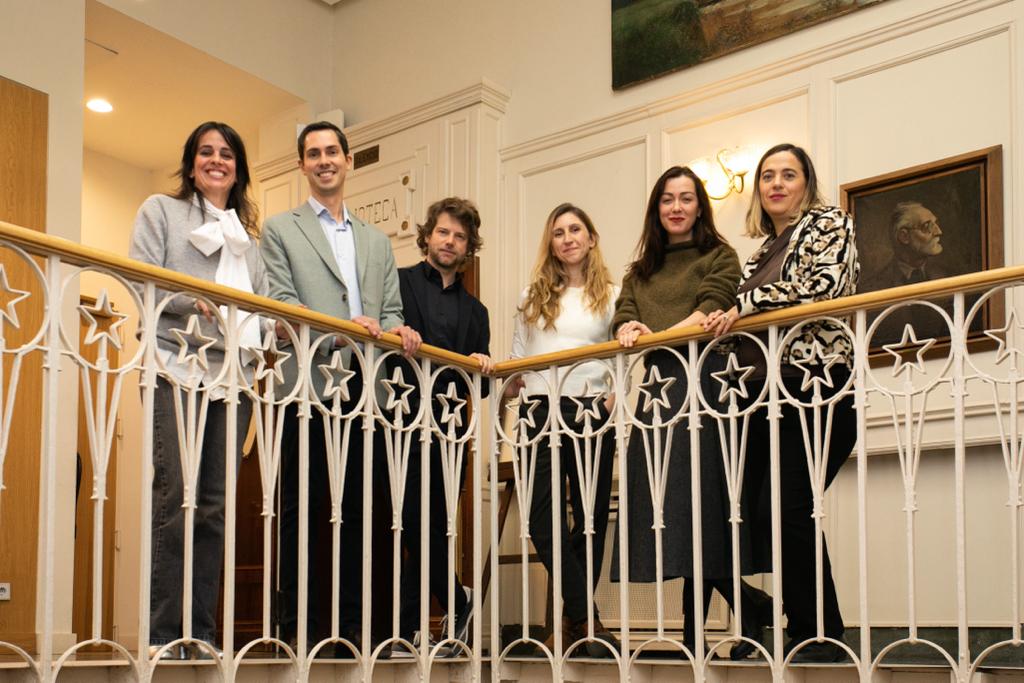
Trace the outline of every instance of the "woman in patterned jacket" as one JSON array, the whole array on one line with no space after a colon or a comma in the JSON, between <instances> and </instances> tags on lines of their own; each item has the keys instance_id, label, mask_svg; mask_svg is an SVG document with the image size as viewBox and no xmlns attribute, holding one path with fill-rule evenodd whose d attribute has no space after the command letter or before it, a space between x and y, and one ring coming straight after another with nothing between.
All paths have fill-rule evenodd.
<instances>
[{"instance_id":1,"label":"woman in patterned jacket","mask_svg":"<svg viewBox=\"0 0 1024 683\"><path fill-rule=\"evenodd\" d=\"M827 550L822 537L822 586L823 634L817 632L815 515L821 510L823 493L851 452L856 440L856 418L851 392L837 396L847 383L852 368L853 342L842 326L830 319L803 323L798 333L780 347L779 367L781 410L778 437L780 465L782 596L789 638L786 653L800 646L791 661L830 662L844 659L842 622ZM734 307L709 313L703 327L717 335L725 334L740 317L799 304L832 299L855 293L859 269L852 218L842 209L825 205L820 195L813 165L804 149L788 143L769 148L756 167L757 191L753 193L746 224L748 236L767 238L746 264ZM754 512L752 536L763 545L759 565L769 571L771 532L770 528L769 421L763 406L748 424L744 493ZM764 356L749 339L737 348L740 366L752 366L755 383L763 383L767 378ZM833 403L831 415L823 407L819 413L828 442L815 449L812 404L815 389L821 390L821 400ZM747 387L748 396L757 396L761 387ZM813 463L815 487L807 464ZM820 458L807 457L816 452L823 454Z\"/></svg>"}]
</instances>

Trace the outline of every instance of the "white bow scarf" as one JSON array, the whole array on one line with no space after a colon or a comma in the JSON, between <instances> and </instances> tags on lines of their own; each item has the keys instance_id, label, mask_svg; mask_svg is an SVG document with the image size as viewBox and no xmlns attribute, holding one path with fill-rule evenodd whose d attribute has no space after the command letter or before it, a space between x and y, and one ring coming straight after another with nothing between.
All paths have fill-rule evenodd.
<instances>
[{"instance_id":1,"label":"white bow scarf","mask_svg":"<svg viewBox=\"0 0 1024 683\"><path fill-rule=\"evenodd\" d=\"M220 249L220 258L214 280L218 284L253 294L252 284L245 258L246 252L253 247L253 243L243 227L234 209L223 211L205 201L205 212L214 219L193 230L189 236L190 242L207 257ZM247 363L251 354L248 350L260 346L260 324L258 316L250 316L240 331L239 344L243 351L243 363ZM249 314L239 308L237 319L230 319L228 306L220 306L221 314L233 329L238 329L239 322ZM198 197L193 194L193 203L198 207Z\"/></svg>"}]
</instances>

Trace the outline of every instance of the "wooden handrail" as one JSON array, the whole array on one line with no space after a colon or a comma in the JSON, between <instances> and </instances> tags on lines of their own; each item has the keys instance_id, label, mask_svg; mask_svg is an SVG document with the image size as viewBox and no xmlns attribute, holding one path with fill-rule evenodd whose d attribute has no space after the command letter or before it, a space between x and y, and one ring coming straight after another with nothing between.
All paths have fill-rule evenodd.
<instances>
[{"instance_id":1,"label":"wooden handrail","mask_svg":"<svg viewBox=\"0 0 1024 683\"><path fill-rule=\"evenodd\" d=\"M84 266L100 266L132 280L151 280L159 287L174 291L185 290L203 294L219 304L235 303L244 309L266 311L296 322L304 322L317 329L343 333L359 340L373 342L391 349L401 350L401 341L399 336L385 333L378 339L371 338L364 327L347 320L335 318L321 313L214 283L210 281L152 265L68 240L0 221L0 238L33 254L59 256L63 262ZM432 360L459 367L471 372L478 371L480 366L475 359L424 343L419 354Z\"/></svg>"},{"instance_id":2,"label":"wooden handrail","mask_svg":"<svg viewBox=\"0 0 1024 683\"><path fill-rule=\"evenodd\" d=\"M60 256L62 261L83 266L102 266L131 280L148 279L165 289L195 291L221 304L234 303L246 309L263 310L297 322L304 322L316 328L339 332L364 341L372 341L392 349L401 349L400 338L387 333L375 341L362 326L300 307L244 292L60 238L0 221L0 238L31 253ZM906 301L950 296L958 292L980 290L1024 280L1024 265L999 268L786 308L743 318L733 326L733 330L755 330L774 325L789 325L809 318L847 315L859 309L871 310ZM503 377L514 373L545 368L555 364L568 364L584 360L611 357L621 349L616 340L565 351L500 362L491 376ZM677 345L691 340L710 338L699 325L640 336L634 348L638 350L661 345ZM424 344L420 352L421 356L473 372L478 370L480 364L473 358Z\"/></svg>"},{"instance_id":3,"label":"wooden handrail","mask_svg":"<svg viewBox=\"0 0 1024 683\"><path fill-rule=\"evenodd\" d=\"M735 331L750 331L762 329L772 325L789 325L803 320L831 316L844 316L860 309L871 310L906 301L950 296L961 291L974 291L1024 280L1024 266L1009 266L864 293L831 300L798 305L742 318L731 327ZM498 363L493 374L500 377L523 371L542 369L555 364L564 365L584 360L611 357L621 349L615 340L598 344ZM639 350L660 345L675 346L691 340L709 339L710 335L699 325L663 331L640 336L633 348Z\"/></svg>"}]
</instances>

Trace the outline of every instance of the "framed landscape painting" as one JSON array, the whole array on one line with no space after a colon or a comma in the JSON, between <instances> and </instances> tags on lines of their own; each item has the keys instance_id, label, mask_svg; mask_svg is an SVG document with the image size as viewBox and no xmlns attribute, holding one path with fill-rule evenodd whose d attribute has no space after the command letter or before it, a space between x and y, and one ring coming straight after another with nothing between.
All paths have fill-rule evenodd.
<instances>
[{"instance_id":1,"label":"framed landscape painting","mask_svg":"<svg viewBox=\"0 0 1024 683\"><path fill-rule=\"evenodd\" d=\"M618 89L749 47L887 0L612 0L612 86Z\"/></svg>"}]
</instances>

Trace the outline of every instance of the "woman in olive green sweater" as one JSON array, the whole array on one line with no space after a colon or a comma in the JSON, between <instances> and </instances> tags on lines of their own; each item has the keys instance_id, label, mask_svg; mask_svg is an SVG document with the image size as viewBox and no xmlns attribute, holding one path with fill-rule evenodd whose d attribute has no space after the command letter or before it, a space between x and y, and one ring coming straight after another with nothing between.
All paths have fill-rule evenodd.
<instances>
[{"instance_id":1,"label":"woman in olive green sweater","mask_svg":"<svg viewBox=\"0 0 1024 683\"><path fill-rule=\"evenodd\" d=\"M644 359L646 388L642 385L627 455L627 476L629 581L650 582L683 577L684 645L694 652L696 629L694 617L694 547L691 492L690 421L682 411L688 393L684 368L686 348L650 351ZM651 193L635 261L629 266L611 325L623 347L631 348L641 334L700 324L710 312L733 305L741 272L737 255L715 228L710 200L699 178L689 168L674 166L660 176ZM714 588L732 605L732 561L728 495L718 432L714 419L704 415L699 429L702 564L704 584L702 594L706 615ZM703 397L713 406L719 394L709 373L723 369L724 357L713 352L706 357L700 372ZM757 631L756 612L744 600L744 633ZM740 572L749 565L749 544L741 534ZM746 656L754 647L742 640L732 648L736 656ZM660 526L660 543L655 532Z\"/></svg>"}]
</instances>

